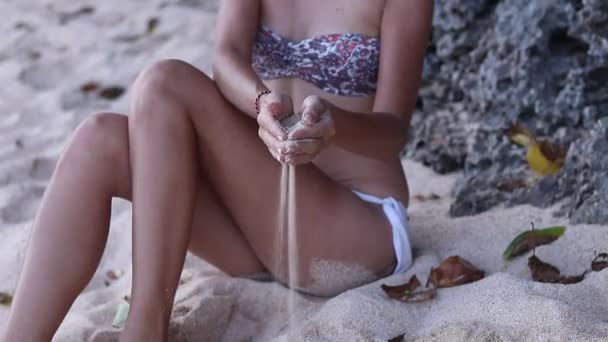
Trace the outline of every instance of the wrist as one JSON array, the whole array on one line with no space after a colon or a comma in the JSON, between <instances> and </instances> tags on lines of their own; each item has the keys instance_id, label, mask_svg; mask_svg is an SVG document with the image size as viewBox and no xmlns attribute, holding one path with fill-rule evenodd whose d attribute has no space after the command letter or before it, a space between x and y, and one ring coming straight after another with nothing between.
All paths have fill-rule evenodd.
<instances>
[{"instance_id":1,"label":"wrist","mask_svg":"<svg viewBox=\"0 0 608 342\"><path fill-rule=\"evenodd\" d=\"M262 102L262 98L267 95L271 93L272 91L268 89L264 89L260 91L259 91L254 102L254 107L256 115L256 116L260 114L261 106Z\"/></svg>"}]
</instances>

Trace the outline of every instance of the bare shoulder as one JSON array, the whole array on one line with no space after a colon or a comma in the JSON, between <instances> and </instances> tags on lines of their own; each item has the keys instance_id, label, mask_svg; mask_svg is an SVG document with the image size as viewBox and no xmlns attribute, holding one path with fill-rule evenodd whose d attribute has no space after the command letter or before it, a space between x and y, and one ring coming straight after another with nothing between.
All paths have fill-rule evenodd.
<instances>
[{"instance_id":1,"label":"bare shoulder","mask_svg":"<svg viewBox=\"0 0 608 342\"><path fill-rule=\"evenodd\" d=\"M383 13L381 27L381 58L378 85L374 106L375 111L384 112L401 113L408 121L414 106L420 81L425 52L431 31L433 11L433 0L386 0Z\"/></svg>"},{"instance_id":2,"label":"bare shoulder","mask_svg":"<svg viewBox=\"0 0 608 342\"><path fill-rule=\"evenodd\" d=\"M385 0L383 8L383 13L382 17L383 25L385 21L393 22L391 24L397 24L399 23L404 26L413 26L417 25L428 26L428 25L432 19L433 9L433 0L409 0L405 1L401 0Z\"/></svg>"}]
</instances>

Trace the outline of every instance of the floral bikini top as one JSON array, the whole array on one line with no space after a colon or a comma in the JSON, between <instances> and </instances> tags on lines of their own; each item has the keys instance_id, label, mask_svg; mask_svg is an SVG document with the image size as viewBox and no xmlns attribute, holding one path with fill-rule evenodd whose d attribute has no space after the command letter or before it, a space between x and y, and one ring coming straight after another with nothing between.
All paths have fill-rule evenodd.
<instances>
[{"instance_id":1,"label":"floral bikini top","mask_svg":"<svg viewBox=\"0 0 608 342\"><path fill-rule=\"evenodd\" d=\"M380 38L359 34L351 33L329 34L297 41L290 40L278 34L265 26L261 26L258 31L255 44L252 51L252 66L259 77L266 80L292 77L304 80L312 83L320 89L331 94L346 96L367 96L375 93L377 84L380 55Z\"/></svg>"}]
</instances>

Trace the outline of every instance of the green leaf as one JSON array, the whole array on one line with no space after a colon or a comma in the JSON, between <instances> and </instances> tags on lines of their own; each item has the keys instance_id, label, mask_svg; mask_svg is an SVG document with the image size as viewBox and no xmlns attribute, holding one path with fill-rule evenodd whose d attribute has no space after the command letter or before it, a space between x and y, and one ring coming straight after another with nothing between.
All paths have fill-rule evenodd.
<instances>
[{"instance_id":1,"label":"green leaf","mask_svg":"<svg viewBox=\"0 0 608 342\"><path fill-rule=\"evenodd\" d=\"M150 18L147 23L147 33L150 34L154 32L158 26L160 21L158 18Z\"/></svg>"},{"instance_id":2,"label":"green leaf","mask_svg":"<svg viewBox=\"0 0 608 342\"><path fill-rule=\"evenodd\" d=\"M522 233L515 237L504 251L503 256L504 260L509 260L515 257L523 254L538 246L548 244L554 241L563 235L566 229L564 226L558 226L535 230L529 230Z\"/></svg>"},{"instance_id":3,"label":"green leaf","mask_svg":"<svg viewBox=\"0 0 608 342\"><path fill-rule=\"evenodd\" d=\"M129 303L125 300L123 300L119 305L116 312L112 325L115 328L122 329L124 326L127 319L129 308Z\"/></svg>"}]
</instances>

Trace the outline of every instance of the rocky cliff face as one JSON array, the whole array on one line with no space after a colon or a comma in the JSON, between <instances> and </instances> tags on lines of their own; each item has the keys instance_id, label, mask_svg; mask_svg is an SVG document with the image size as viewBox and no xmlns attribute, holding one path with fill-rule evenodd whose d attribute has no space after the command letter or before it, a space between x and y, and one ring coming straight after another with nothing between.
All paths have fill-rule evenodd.
<instances>
[{"instance_id":1,"label":"rocky cliff face","mask_svg":"<svg viewBox=\"0 0 608 342\"><path fill-rule=\"evenodd\" d=\"M455 200L450 213L455 216L475 214L502 203L509 205L528 203L539 206L548 206L562 202L562 212L575 222L608 223L608 117L608 85L608 0L436 0L433 35L425 65L424 80L412 126L407 154L442 173L463 169L463 175L454 189ZM543 178L526 187L508 191L499 189L500 182L530 178L531 174L525 163L525 151L510 142L502 131L515 122L521 122L537 135L548 136L558 143L570 144L566 164L560 174Z\"/></svg>"}]
</instances>

